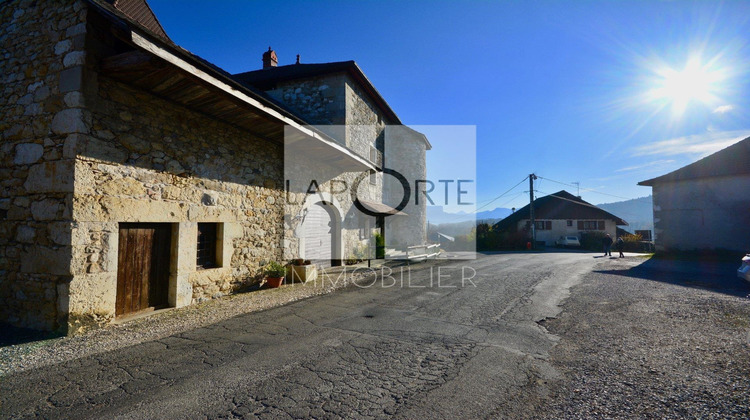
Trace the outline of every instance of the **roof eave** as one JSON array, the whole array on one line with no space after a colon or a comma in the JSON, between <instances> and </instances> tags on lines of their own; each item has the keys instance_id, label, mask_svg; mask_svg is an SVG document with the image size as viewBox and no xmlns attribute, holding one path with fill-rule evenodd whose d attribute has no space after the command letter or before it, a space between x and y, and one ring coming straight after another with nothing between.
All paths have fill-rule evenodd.
<instances>
[{"instance_id":1,"label":"roof eave","mask_svg":"<svg viewBox=\"0 0 750 420\"><path fill-rule=\"evenodd\" d=\"M171 64L223 92L239 100L265 115L297 130L305 135L314 139L331 149L343 154L345 158L356 166L358 170L377 170L376 166L326 135L310 126L303 120L292 113L276 105L232 79L198 60L186 51L137 26L132 26L96 0L86 0L92 5L102 12L128 36L131 43L138 48Z\"/></svg>"}]
</instances>

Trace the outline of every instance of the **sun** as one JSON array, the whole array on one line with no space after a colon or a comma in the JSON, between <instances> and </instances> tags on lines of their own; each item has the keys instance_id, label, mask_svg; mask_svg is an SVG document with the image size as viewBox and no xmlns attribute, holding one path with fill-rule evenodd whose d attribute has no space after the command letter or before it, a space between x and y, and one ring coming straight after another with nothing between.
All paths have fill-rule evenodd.
<instances>
[{"instance_id":1,"label":"sun","mask_svg":"<svg viewBox=\"0 0 750 420\"><path fill-rule=\"evenodd\" d=\"M706 64L702 64L699 58L691 58L682 70L665 67L656 70L655 87L650 91L651 100L671 104L673 113L678 116L682 115L691 103L696 102L709 104L717 100L716 94L721 77L721 72Z\"/></svg>"}]
</instances>

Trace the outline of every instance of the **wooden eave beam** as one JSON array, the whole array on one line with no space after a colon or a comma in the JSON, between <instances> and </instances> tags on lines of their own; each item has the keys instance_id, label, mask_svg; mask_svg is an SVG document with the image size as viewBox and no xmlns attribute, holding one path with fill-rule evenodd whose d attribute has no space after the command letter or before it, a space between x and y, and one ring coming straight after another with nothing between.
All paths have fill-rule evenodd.
<instances>
[{"instance_id":1,"label":"wooden eave beam","mask_svg":"<svg viewBox=\"0 0 750 420\"><path fill-rule=\"evenodd\" d=\"M163 68L167 66L166 62L143 51L135 50L104 58L100 63L100 68L102 72L109 75L118 74L138 74L149 73Z\"/></svg>"},{"instance_id":2,"label":"wooden eave beam","mask_svg":"<svg viewBox=\"0 0 750 420\"><path fill-rule=\"evenodd\" d=\"M270 125L281 127L289 125L303 134L323 143L339 153L346 155L361 168L376 169L370 162L324 135L308 127L291 116L285 115L284 111L268 104L233 85L233 81L225 80L191 60L187 60L178 53L160 43L151 40L132 28L115 32L115 36L122 37L124 41L140 49L106 58L100 64L103 73L130 72L130 79L142 78L146 73L156 70L165 63L178 69L173 76L156 86L147 90L170 101L170 94L179 91L184 80L201 85L213 93L218 91L232 98L233 106L266 119ZM206 109L201 108L197 109L193 108L199 112L211 115Z\"/></svg>"}]
</instances>

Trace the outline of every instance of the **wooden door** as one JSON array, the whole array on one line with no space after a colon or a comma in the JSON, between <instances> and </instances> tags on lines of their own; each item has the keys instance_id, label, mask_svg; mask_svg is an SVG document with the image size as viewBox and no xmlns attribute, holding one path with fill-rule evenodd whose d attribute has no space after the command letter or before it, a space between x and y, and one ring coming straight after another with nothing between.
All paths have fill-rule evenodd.
<instances>
[{"instance_id":1,"label":"wooden door","mask_svg":"<svg viewBox=\"0 0 750 420\"><path fill-rule=\"evenodd\" d=\"M118 263L116 306L116 316L134 313L145 309L163 307L168 305L168 291L170 264L171 234L171 225L164 223L121 223L119 230Z\"/></svg>"}]
</instances>

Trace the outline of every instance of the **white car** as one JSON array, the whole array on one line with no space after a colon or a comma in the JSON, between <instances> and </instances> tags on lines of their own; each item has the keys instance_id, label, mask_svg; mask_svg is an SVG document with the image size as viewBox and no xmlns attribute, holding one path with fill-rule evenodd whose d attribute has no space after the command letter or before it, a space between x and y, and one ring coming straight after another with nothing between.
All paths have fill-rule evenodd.
<instances>
[{"instance_id":1,"label":"white car","mask_svg":"<svg viewBox=\"0 0 750 420\"><path fill-rule=\"evenodd\" d=\"M738 277L750 282L750 254L747 254L742 260L742 264L738 270L737 271Z\"/></svg>"},{"instance_id":2,"label":"white car","mask_svg":"<svg viewBox=\"0 0 750 420\"><path fill-rule=\"evenodd\" d=\"M580 247L581 245L579 240L578 237L574 236L560 236L559 239L555 241L556 246L563 247Z\"/></svg>"}]
</instances>

